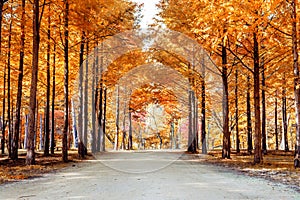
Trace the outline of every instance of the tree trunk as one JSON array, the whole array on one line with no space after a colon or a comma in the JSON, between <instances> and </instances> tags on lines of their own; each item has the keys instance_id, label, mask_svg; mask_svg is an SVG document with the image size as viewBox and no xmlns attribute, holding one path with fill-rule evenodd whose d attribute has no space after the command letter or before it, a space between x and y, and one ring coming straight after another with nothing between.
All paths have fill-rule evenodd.
<instances>
[{"instance_id":1,"label":"tree trunk","mask_svg":"<svg viewBox=\"0 0 300 200\"><path fill-rule=\"evenodd\" d=\"M6 135L5 137L6 122L5 118L6 108L6 64L4 67L3 84L3 94L2 109L3 109L2 112L2 132L1 149L3 155L5 152L5 141Z\"/></svg>"},{"instance_id":2,"label":"tree trunk","mask_svg":"<svg viewBox=\"0 0 300 200\"><path fill-rule=\"evenodd\" d=\"M264 154L267 154L267 144L266 127L266 106L265 89L266 86L265 81L265 74L264 69L265 71L264 62L264 58L262 58L262 130L262 149Z\"/></svg>"},{"instance_id":3,"label":"tree trunk","mask_svg":"<svg viewBox=\"0 0 300 200\"><path fill-rule=\"evenodd\" d=\"M22 4L21 27L21 39L20 46L21 44L20 53L19 67L18 82L17 102L16 105L16 120L14 129L14 133L12 149L12 159L17 161L18 157L19 139L20 134L21 116L22 95L22 89L23 75L24 59L25 39L25 0L22 0Z\"/></svg>"},{"instance_id":4,"label":"tree trunk","mask_svg":"<svg viewBox=\"0 0 300 200\"><path fill-rule=\"evenodd\" d=\"M29 110L28 127L28 132L27 147L26 164L29 165L35 164L35 146L34 142L35 132L35 126L36 98L37 89L38 73L38 65L39 45L40 41L39 26L40 25L39 20L39 0L34 0L33 9L33 46L32 73L31 79L30 96Z\"/></svg>"},{"instance_id":5,"label":"tree trunk","mask_svg":"<svg viewBox=\"0 0 300 200\"><path fill-rule=\"evenodd\" d=\"M5 100L6 82L6 66L4 67L3 84L4 84L3 91L3 104L2 109L3 107L2 120L2 134L1 147L1 151L3 155L5 152L5 129L6 125L5 118ZM2 52L2 28L3 12L2 14L4 3L8 1L9 0L0 0L0 56Z\"/></svg>"},{"instance_id":6,"label":"tree trunk","mask_svg":"<svg viewBox=\"0 0 300 200\"><path fill-rule=\"evenodd\" d=\"M131 108L129 107L128 117L129 119L128 118L129 122L129 131L128 146L128 150L132 150L132 121L131 112Z\"/></svg>"},{"instance_id":7,"label":"tree trunk","mask_svg":"<svg viewBox=\"0 0 300 200\"><path fill-rule=\"evenodd\" d=\"M103 102L104 100L103 105L103 131L102 136L101 147L101 151L103 152L105 151L105 147L106 131L106 119L107 103L107 88L104 88L104 97Z\"/></svg>"},{"instance_id":8,"label":"tree trunk","mask_svg":"<svg viewBox=\"0 0 300 200\"><path fill-rule=\"evenodd\" d=\"M277 91L276 89L275 104L275 136L276 150L278 150L278 102Z\"/></svg>"},{"instance_id":9,"label":"tree trunk","mask_svg":"<svg viewBox=\"0 0 300 200\"><path fill-rule=\"evenodd\" d=\"M51 125L51 140L50 144L51 152L52 156L54 154L55 144L55 94L55 88L56 82L55 78L56 78L55 72L56 62L56 43L54 43L53 63L52 80L52 113L51 118L52 116Z\"/></svg>"},{"instance_id":10,"label":"tree trunk","mask_svg":"<svg viewBox=\"0 0 300 200\"><path fill-rule=\"evenodd\" d=\"M223 141L222 158L230 158L230 148L231 146L230 141L229 122L229 113L228 86L228 81L227 62L227 55L226 48L223 44L222 47L222 72L223 90Z\"/></svg>"},{"instance_id":11,"label":"tree trunk","mask_svg":"<svg viewBox=\"0 0 300 200\"><path fill-rule=\"evenodd\" d=\"M7 111L8 129L8 140L7 144L8 148L9 158L13 157L12 156L12 131L11 124L12 126L11 119L11 49L12 31L12 17L10 23L9 27L9 31L8 48L8 61L7 65L8 69L7 76L8 74L7 81Z\"/></svg>"},{"instance_id":12,"label":"tree trunk","mask_svg":"<svg viewBox=\"0 0 300 200\"><path fill-rule=\"evenodd\" d=\"M238 95L238 67L236 67L235 78L235 121L236 127L235 125L236 131L236 152L239 153L240 153L240 147L239 130L239 112L238 101L239 103L238 98L239 100Z\"/></svg>"},{"instance_id":13,"label":"tree trunk","mask_svg":"<svg viewBox=\"0 0 300 200\"><path fill-rule=\"evenodd\" d=\"M115 141L114 150L118 150L119 136L119 126L120 110L120 105L119 90L119 85L116 86L117 91L116 98L117 98L116 105L117 103L116 108L116 130Z\"/></svg>"},{"instance_id":14,"label":"tree trunk","mask_svg":"<svg viewBox=\"0 0 300 200\"><path fill-rule=\"evenodd\" d=\"M252 154L253 147L252 138L252 126L251 111L251 107L250 90L250 86L251 88L250 81L250 77L251 76L247 75L247 96L246 94L247 101L246 99L247 105L247 147L249 154Z\"/></svg>"},{"instance_id":15,"label":"tree trunk","mask_svg":"<svg viewBox=\"0 0 300 200\"><path fill-rule=\"evenodd\" d=\"M195 140L194 125L194 113L195 115L194 108L195 105L193 101L194 100L193 95L194 91L190 90L189 93L189 128L188 128L189 130L188 135L189 133L188 140L188 152L195 153L196 151Z\"/></svg>"},{"instance_id":16,"label":"tree trunk","mask_svg":"<svg viewBox=\"0 0 300 200\"><path fill-rule=\"evenodd\" d=\"M96 82L95 78L96 74L95 75L96 69L95 71L96 67L95 65L96 65L95 61L93 61L93 66L92 64L93 68L92 86L91 90L92 88L92 130L91 134L92 132L91 139L92 137L91 145L91 149L92 153L95 153L96 151L96 116L95 105L94 107L95 103L95 80Z\"/></svg>"},{"instance_id":17,"label":"tree trunk","mask_svg":"<svg viewBox=\"0 0 300 200\"><path fill-rule=\"evenodd\" d=\"M122 138L121 149L124 150L126 149L126 109L125 100L124 103L123 118L122 133Z\"/></svg>"},{"instance_id":18,"label":"tree trunk","mask_svg":"<svg viewBox=\"0 0 300 200\"><path fill-rule=\"evenodd\" d=\"M44 144L43 141L43 117L41 113L40 115L40 119L39 117L40 121L39 123L40 129L40 133L39 137L40 141L39 148L41 150L43 150L44 146L42 145Z\"/></svg>"},{"instance_id":19,"label":"tree trunk","mask_svg":"<svg viewBox=\"0 0 300 200\"><path fill-rule=\"evenodd\" d=\"M202 150L202 154L207 154L206 136L206 95L205 78L205 66L202 66L203 70L202 76L201 87L202 88L201 93L202 98L201 99L201 138Z\"/></svg>"},{"instance_id":20,"label":"tree trunk","mask_svg":"<svg viewBox=\"0 0 300 200\"><path fill-rule=\"evenodd\" d=\"M282 136L283 136L284 149L285 151L289 151L288 144L288 130L287 113L287 106L286 97L286 93L285 76L284 78L282 92L282 118L283 132Z\"/></svg>"},{"instance_id":21,"label":"tree trunk","mask_svg":"<svg viewBox=\"0 0 300 200\"><path fill-rule=\"evenodd\" d=\"M25 131L24 142L24 149L27 149L27 145L28 133L28 115L26 115L25 118L25 125L24 123L25 127Z\"/></svg>"},{"instance_id":22,"label":"tree trunk","mask_svg":"<svg viewBox=\"0 0 300 200\"><path fill-rule=\"evenodd\" d=\"M99 108L98 115L98 124L100 129L98 133L97 150L98 151L102 151L102 147L100 146L102 146L103 134L103 125L102 121L103 113L103 83L101 78L100 84L99 99L99 103L98 110Z\"/></svg>"},{"instance_id":23,"label":"tree trunk","mask_svg":"<svg viewBox=\"0 0 300 200\"><path fill-rule=\"evenodd\" d=\"M87 144L88 126L88 88L89 90L88 81L89 76L88 71L88 64L89 66L88 57L89 48L89 44L87 41L86 46L86 54L85 69L84 86L83 110L83 130L83 144L87 149Z\"/></svg>"},{"instance_id":24,"label":"tree trunk","mask_svg":"<svg viewBox=\"0 0 300 200\"><path fill-rule=\"evenodd\" d=\"M80 46L79 63L79 102L78 121L78 132L79 140L78 153L80 158L84 158L85 154L83 142L83 66L84 68L83 64L84 60L83 61L84 51L85 38L85 34L83 31L82 33Z\"/></svg>"},{"instance_id":25,"label":"tree trunk","mask_svg":"<svg viewBox=\"0 0 300 200\"><path fill-rule=\"evenodd\" d=\"M253 35L254 47L254 52L253 56L254 60L254 103L255 125L254 150L254 163L259 163L263 160L262 153L262 147L261 143L262 139L261 130L261 125L260 106L260 73L259 54L259 49L257 37L257 35L254 31Z\"/></svg>"},{"instance_id":26,"label":"tree trunk","mask_svg":"<svg viewBox=\"0 0 300 200\"><path fill-rule=\"evenodd\" d=\"M74 101L72 98L72 114L73 128L72 126L73 130L72 129L73 133L73 146L74 148L78 148L78 137L76 123L76 117L75 108Z\"/></svg>"},{"instance_id":27,"label":"tree trunk","mask_svg":"<svg viewBox=\"0 0 300 200\"><path fill-rule=\"evenodd\" d=\"M298 63L298 48L297 29L297 0L292 0L292 40L293 48L292 46L293 57L293 61L294 81L294 91L295 101L296 121L296 127L297 125L296 134L296 153L295 158L299 158L300 154L300 89L299 84L300 86L300 81Z\"/></svg>"},{"instance_id":28,"label":"tree trunk","mask_svg":"<svg viewBox=\"0 0 300 200\"><path fill-rule=\"evenodd\" d=\"M51 88L50 81L50 53L51 47L50 43L51 39L51 26L50 15L51 9L50 5L51 5L50 3L48 8L49 10L48 21L47 40L48 38L47 45L47 83L46 100L46 104L45 123L45 136L44 141L45 139L44 148L44 155L47 156L49 155L50 130L50 86Z\"/></svg>"},{"instance_id":29,"label":"tree trunk","mask_svg":"<svg viewBox=\"0 0 300 200\"><path fill-rule=\"evenodd\" d=\"M64 40L65 38L64 45L64 122L63 133L63 137L62 144L63 142L62 155L62 160L65 162L69 161L68 160L68 141L67 136L68 138L68 134L69 108L69 103L68 101L69 97L69 93L68 89L69 85L68 86L69 72L69 59L68 55L69 47L69 32L68 28L69 20L69 0L64 0L65 7L64 14Z\"/></svg>"}]
</instances>

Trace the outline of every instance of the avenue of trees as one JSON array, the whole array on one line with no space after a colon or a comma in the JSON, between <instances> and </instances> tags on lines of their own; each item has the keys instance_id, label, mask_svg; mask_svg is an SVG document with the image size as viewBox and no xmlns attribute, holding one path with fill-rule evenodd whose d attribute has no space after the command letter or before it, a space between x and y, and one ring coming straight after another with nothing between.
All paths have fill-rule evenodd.
<instances>
[{"instance_id":1,"label":"avenue of trees","mask_svg":"<svg viewBox=\"0 0 300 200\"><path fill-rule=\"evenodd\" d=\"M214 1L202 0L163 0L157 5L160 10L152 29L167 28L187 35L204 48L214 64L223 84L222 119L218 118L217 114L211 111L213 98L206 92L211 85L206 84L204 78L193 74L187 61L168 52L158 51L145 53L141 51L131 52L117 59L101 77L88 77L88 66L92 66L96 74L102 70L103 58L97 56L92 65L86 59L102 41L124 31L138 28L140 6L126 0L91 0L83 1L65 0L61 1L43 0L0 0L0 60L1 154L7 153L10 159L14 160L18 159L18 148L25 148L27 152L26 163L30 165L35 163L35 153L38 141L45 156L54 154L55 146L62 145L62 160L68 161L68 151L71 142L78 150L80 156L84 157L88 147L92 152L105 151L105 141L109 140L115 149L133 149L133 143L143 143L143 138L132 137L134 133L142 135L142 122L150 111L154 113L154 108L148 105L161 106L166 114L163 123L169 125L156 132L152 140L158 140L161 148L168 138L171 147L178 147L179 132L184 130L189 133L188 151L195 152L199 149L206 154L209 145L218 146L209 141L221 132L222 158L230 158L232 148L238 153L243 149L254 155L254 163L260 163L269 149L293 150L296 144L296 159L300 153L300 90L298 58L299 28L299 12L297 0L270 0L230 1L218 0ZM132 92L129 100L119 94L119 90L124 90L124 86L116 84L126 73L136 67L147 63L149 58L171 66L186 77L193 90L188 95L188 99L179 100L174 91L164 87L158 83L152 84L146 82ZM189 120L186 130L178 128L184 112ZM92 101L91 120L94 123L88 124L87 104ZM180 108L180 102L185 102L187 106L185 111ZM60 136L61 144L55 144L58 139L58 130L61 130ZM137 74L146 80L152 80L145 75ZM127 102L129 108L121 105L120 101ZM212 135L208 135L210 127L214 127ZM87 99L90 91L93 99ZM88 79L92 84L88 89ZM178 85L183 84L176 80Z\"/></svg>"}]
</instances>

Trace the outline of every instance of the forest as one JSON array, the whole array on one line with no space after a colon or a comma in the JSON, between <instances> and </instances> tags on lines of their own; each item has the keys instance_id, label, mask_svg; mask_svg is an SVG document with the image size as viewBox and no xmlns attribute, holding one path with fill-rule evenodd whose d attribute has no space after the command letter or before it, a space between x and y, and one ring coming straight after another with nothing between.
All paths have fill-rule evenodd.
<instances>
[{"instance_id":1,"label":"forest","mask_svg":"<svg viewBox=\"0 0 300 200\"><path fill-rule=\"evenodd\" d=\"M222 150L222 158L230 159L233 152L237 154L243 152L253 156L253 163L260 164L269 150L295 151L292 161L295 167L300 167L300 78L298 62L299 26L299 5L297 0L268 0L231 1L219 0L212 1L202 0L161 0L157 5L158 13L150 26L145 31L141 26L141 22L143 5L125 0L88 0L84 1L64 0L60 1L44 0L0 0L0 120L1 156L13 160L18 160L20 148L26 151L26 165L34 165L36 152L41 152L46 156L50 156L60 151L64 162L68 162L68 151L72 149L78 151L79 158L84 158L88 152L95 153L110 150L165 149L184 149L189 152L206 154L211 150L218 149Z\"/></svg>"}]
</instances>

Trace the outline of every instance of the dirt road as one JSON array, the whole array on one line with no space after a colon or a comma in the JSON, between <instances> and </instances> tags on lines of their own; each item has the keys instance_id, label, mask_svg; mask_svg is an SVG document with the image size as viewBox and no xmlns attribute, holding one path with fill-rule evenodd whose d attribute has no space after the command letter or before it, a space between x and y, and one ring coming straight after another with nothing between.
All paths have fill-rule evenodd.
<instances>
[{"instance_id":1,"label":"dirt road","mask_svg":"<svg viewBox=\"0 0 300 200\"><path fill-rule=\"evenodd\" d=\"M191 155L182 155L182 152L110 152L108 153L95 155L98 159L93 161L89 161L58 172L49 174L43 177L0 186L0 199L105 199L116 199L120 200L131 199L173 199L183 200L200 199L300 199L300 194L284 185L274 183L261 179L246 176L217 167L207 165L203 165Z\"/></svg>"}]
</instances>

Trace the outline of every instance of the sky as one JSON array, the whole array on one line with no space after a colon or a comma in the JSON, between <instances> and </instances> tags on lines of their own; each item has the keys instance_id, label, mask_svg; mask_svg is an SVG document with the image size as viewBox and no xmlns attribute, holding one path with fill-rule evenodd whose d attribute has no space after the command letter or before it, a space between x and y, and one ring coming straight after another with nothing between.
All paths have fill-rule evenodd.
<instances>
[{"instance_id":1,"label":"sky","mask_svg":"<svg viewBox=\"0 0 300 200\"><path fill-rule=\"evenodd\" d=\"M142 11L142 15L144 15L144 16L141 22L141 28L147 28L147 25L151 24L153 22L152 18L158 13L158 11L155 5L155 4L159 3L159 0L131 0L134 2L140 3L144 3L144 6Z\"/></svg>"}]
</instances>

